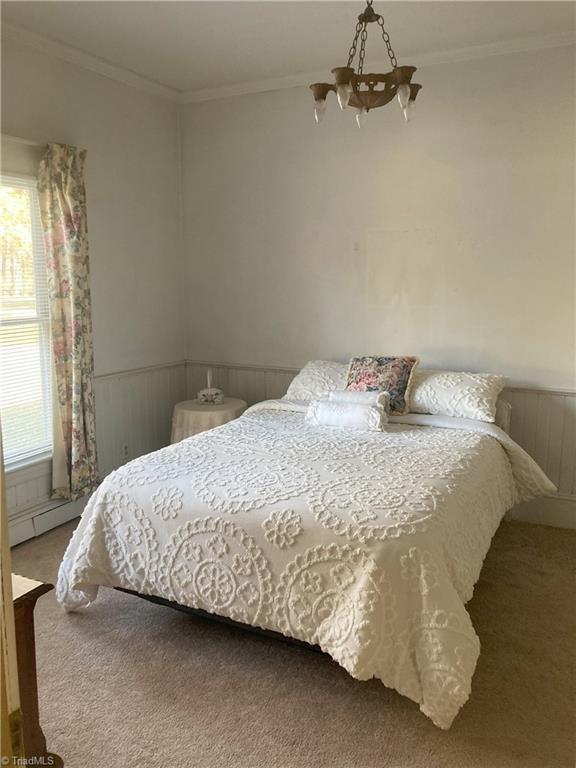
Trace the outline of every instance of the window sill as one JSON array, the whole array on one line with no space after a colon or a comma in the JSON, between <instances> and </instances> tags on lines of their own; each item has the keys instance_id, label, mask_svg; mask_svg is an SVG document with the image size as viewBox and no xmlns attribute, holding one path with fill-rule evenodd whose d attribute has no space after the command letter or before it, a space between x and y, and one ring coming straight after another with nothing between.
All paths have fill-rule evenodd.
<instances>
[{"instance_id":1,"label":"window sill","mask_svg":"<svg viewBox=\"0 0 576 768\"><path fill-rule=\"evenodd\" d=\"M30 469L38 465L45 464L52 461L52 452L44 452L22 460L5 463L5 473L7 476L13 473L26 469Z\"/></svg>"}]
</instances>

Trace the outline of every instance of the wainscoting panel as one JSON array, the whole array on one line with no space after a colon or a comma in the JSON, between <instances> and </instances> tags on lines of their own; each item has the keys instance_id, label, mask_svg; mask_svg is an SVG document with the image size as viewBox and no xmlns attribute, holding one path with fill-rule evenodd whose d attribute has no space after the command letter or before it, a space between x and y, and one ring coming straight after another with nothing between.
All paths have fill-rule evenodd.
<instances>
[{"instance_id":1,"label":"wainscoting panel","mask_svg":"<svg viewBox=\"0 0 576 768\"><path fill-rule=\"evenodd\" d=\"M226 394L244 399L250 404L283 396L298 369L189 361L96 377L96 416L100 473L104 476L127 461L167 445L170 439L171 417L174 404L185 399L194 399L198 391L206 386L206 369L212 368L214 384L222 388ZM510 514L512 518L576 528L576 392L512 387L505 390L504 396L512 405L511 436L532 455L558 488L558 494L517 507ZM78 508L50 500L51 462L45 461L7 474L7 497L11 538L13 544L40 533L78 513Z\"/></svg>"},{"instance_id":2,"label":"wainscoting panel","mask_svg":"<svg viewBox=\"0 0 576 768\"><path fill-rule=\"evenodd\" d=\"M104 476L128 461L169 444L173 404L186 399L185 368L183 362L168 366L161 366L117 374L96 377L96 418L100 473Z\"/></svg>"},{"instance_id":3,"label":"wainscoting panel","mask_svg":"<svg viewBox=\"0 0 576 768\"><path fill-rule=\"evenodd\" d=\"M558 494L522 505L511 512L510 517L566 527L576 527L576 392L530 388L511 387L504 390L503 397L512 404L511 436L537 461L557 487ZM289 384L299 369L187 361L187 397L192 400L198 390L206 386L206 370L212 368L214 384L222 388L228 395L244 399L250 404L266 399L278 398L285 394Z\"/></svg>"},{"instance_id":4,"label":"wainscoting panel","mask_svg":"<svg viewBox=\"0 0 576 768\"><path fill-rule=\"evenodd\" d=\"M171 419L174 404L186 398L186 368L183 362L95 377L97 442L100 473L103 477L127 461L167 445L170 441ZM39 534L81 513L83 505L50 500L51 478L51 461L45 461L7 473L7 501L11 543L13 545Z\"/></svg>"},{"instance_id":5,"label":"wainscoting panel","mask_svg":"<svg viewBox=\"0 0 576 768\"><path fill-rule=\"evenodd\" d=\"M263 400L279 398L285 394L290 383L297 373L299 369L283 368L266 368L247 365L243 366L235 365L198 363L189 360L186 366L187 374L187 399L194 399L198 391L207 386L207 372L210 367L212 371L213 385L222 389L227 395L243 399L250 405Z\"/></svg>"},{"instance_id":6,"label":"wainscoting panel","mask_svg":"<svg viewBox=\"0 0 576 768\"><path fill-rule=\"evenodd\" d=\"M7 506L10 511L20 511L40 503L49 496L51 485L51 461L43 461L24 468L15 472L7 473Z\"/></svg>"},{"instance_id":7,"label":"wainscoting panel","mask_svg":"<svg viewBox=\"0 0 576 768\"><path fill-rule=\"evenodd\" d=\"M503 396L512 404L511 437L530 453L554 483L560 495L576 497L576 393L530 389L508 388Z\"/></svg>"}]
</instances>

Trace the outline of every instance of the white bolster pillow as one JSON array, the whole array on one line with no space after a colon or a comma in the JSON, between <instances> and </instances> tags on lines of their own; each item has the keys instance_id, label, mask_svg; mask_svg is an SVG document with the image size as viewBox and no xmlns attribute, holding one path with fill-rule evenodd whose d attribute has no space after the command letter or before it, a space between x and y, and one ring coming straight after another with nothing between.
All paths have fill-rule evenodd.
<instances>
[{"instance_id":1,"label":"white bolster pillow","mask_svg":"<svg viewBox=\"0 0 576 768\"><path fill-rule=\"evenodd\" d=\"M380 406L316 400L309 405L306 414L306 420L310 423L317 426L330 426L361 430L382 431L383 425L387 423L387 416L383 408Z\"/></svg>"},{"instance_id":2,"label":"white bolster pillow","mask_svg":"<svg viewBox=\"0 0 576 768\"><path fill-rule=\"evenodd\" d=\"M328 395L328 400L332 402L338 402L354 404L382 406L388 414L389 410L390 394L386 391L381 390L367 391L341 390L331 391Z\"/></svg>"}]
</instances>

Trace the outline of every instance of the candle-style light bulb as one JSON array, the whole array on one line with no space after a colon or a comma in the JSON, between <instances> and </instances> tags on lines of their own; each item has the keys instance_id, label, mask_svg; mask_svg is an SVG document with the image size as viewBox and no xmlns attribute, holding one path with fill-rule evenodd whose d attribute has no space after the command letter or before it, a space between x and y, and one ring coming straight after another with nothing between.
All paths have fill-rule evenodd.
<instances>
[{"instance_id":1,"label":"candle-style light bulb","mask_svg":"<svg viewBox=\"0 0 576 768\"><path fill-rule=\"evenodd\" d=\"M208 367L207 372L207 388L210 389L212 388L212 369Z\"/></svg>"},{"instance_id":2,"label":"candle-style light bulb","mask_svg":"<svg viewBox=\"0 0 576 768\"><path fill-rule=\"evenodd\" d=\"M406 122L410 122L414 115L415 101L410 99L403 111L404 118Z\"/></svg>"},{"instance_id":3,"label":"candle-style light bulb","mask_svg":"<svg viewBox=\"0 0 576 768\"><path fill-rule=\"evenodd\" d=\"M317 124L319 124L323 119L325 115L326 111L326 98L321 100L315 100L314 105L314 116Z\"/></svg>"},{"instance_id":4,"label":"candle-style light bulb","mask_svg":"<svg viewBox=\"0 0 576 768\"><path fill-rule=\"evenodd\" d=\"M367 121L368 115L368 111L364 107L361 109L356 109L356 121L359 128L364 127Z\"/></svg>"},{"instance_id":5,"label":"candle-style light bulb","mask_svg":"<svg viewBox=\"0 0 576 768\"><path fill-rule=\"evenodd\" d=\"M353 90L351 84L346 83L337 86L337 99L339 105L342 111L347 107Z\"/></svg>"},{"instance_id":6,"label":"candle-style light bulb","mask_svg":"<svg viewBox=\"0 0 576 768\"><path fill-rule=\"evenodd\" d=\"M400 106L403 110L407 107L410 97L410 86L406 84L401 84L397 89L397 96Z\"/></svg>"}]
</instances>

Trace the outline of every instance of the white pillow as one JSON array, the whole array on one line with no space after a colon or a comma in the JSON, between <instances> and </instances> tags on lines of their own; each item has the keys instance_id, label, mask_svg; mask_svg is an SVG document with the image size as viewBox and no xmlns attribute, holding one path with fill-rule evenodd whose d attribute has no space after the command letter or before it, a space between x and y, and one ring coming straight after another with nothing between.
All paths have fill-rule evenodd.
<instances>
[{"instance_id":1,"label":"white pillow","mask_svg":"<svg viewBox=\"0 0 576 768\"><path fill-rule=\"evenodd\" d=\"M419 369L414 373L410 399L410 411L416 413L422 413L480 420L480 421L495 422L497 400L505 384L505 378L497 375Z\"/></svg>"},{"instance_id":2,"label":"white pillow","mask_svg":"<svg viewBox=\"0 0 576 768\"><path fill-rule=\"evenodd\" d=\"M387 391L377 390L372 391L334 390L329 393L328 398L329 402L340 402L348 404L355 404L377 406L382 407L387 415L390 411L390 395Z\"/></svg>"},{"instance_id":3,"label":"white pillow","mask_svg":"<svg viewBox=\"0 0 576 768\"><path fill-rule=\"evenodd\" d=\"M320 400L314 400L309 404L306 414L306 421L316 426L325 426L374 431L382 431L383 427L388 421L387 415L381 406L356 403L348 403L340 401Z\"/></svg>"},{"instance_id":4,"label":"white pillow","mask_svg":"<svg viewBox=\"0 0 576 768\"><path fill-rule=\"evenodd\" d=\"M344 390L346 386L348 369L348 364L322 360L308 362L291 382L284 398L295 400L310 400L319 399L334 390Z\"/></svg>"}]
</instances>

